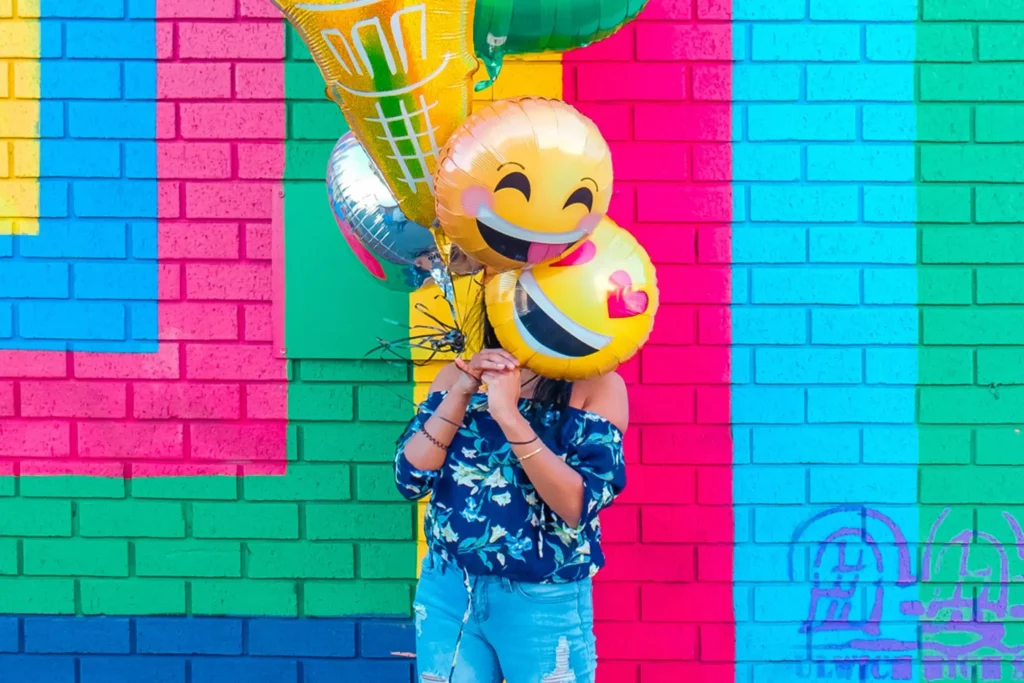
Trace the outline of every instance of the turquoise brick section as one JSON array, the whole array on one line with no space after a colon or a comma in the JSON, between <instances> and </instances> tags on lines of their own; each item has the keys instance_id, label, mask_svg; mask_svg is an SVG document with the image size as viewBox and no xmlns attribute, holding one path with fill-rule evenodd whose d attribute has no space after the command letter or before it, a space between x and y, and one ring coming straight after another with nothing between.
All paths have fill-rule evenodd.
<instances>
[{"instance_id":1,"label":"turquoise brick section","mask_svg":"<svg viewBox=\"0 0 1024 683\"><path fill-rule=\"evenodd\" d=\"M734 283L732 316L735 548L733 596L737 622L737 680L771 683L838 678L836 666L808 661L878 656L849 644L855 631L814 629L827 617L825 600L809 603L812 587L810 570L830 582L837 558L816 556L817 543L839 529L866 529L880 538L883 525L864 517L866 503L896 519L917 540L916 346L921 333L918 315L917 232L915 69L917 4L912 0L776 3L733 0L734 42L751 45L750 58L737 64L734 72L733 147L735 216L732 237ZM908 597L888 591L874 619L907 622L900 609ZM868 620L867 605L856 598L848 620ZM953 196L943 199L955 211L970 211L970 199ZM850 552L863 552L853 535ZM735 286L746 277L749 294ZM777 68L770 79L760 68Z\"/></svg>"},{"instance_id":2,"label":"turquoise brick section","mask_svg":"<svg viewBox=\"0 0 1024 683\"><path fill-rule=\"evenodd\" d=\"M117 16L93 18L90 10L69 12L70 0L42 0L38 4L41 17L40 103L39 180L40 219L38 236L0 236L0 252L13 256L0 266L0 301L13 312L13 325L0 313L0 349L150 353L156 350L157 266L155 250L138 250L127 245L156 244L158 208L156 134L156 23L151 20L129 20L123 9ZM146 81L154 86L145 94L129 88L128 74L132 82ZM155 0L144 0L132 4L149 7L142 15L155 17Z\"/></svg>"}]
</instances>

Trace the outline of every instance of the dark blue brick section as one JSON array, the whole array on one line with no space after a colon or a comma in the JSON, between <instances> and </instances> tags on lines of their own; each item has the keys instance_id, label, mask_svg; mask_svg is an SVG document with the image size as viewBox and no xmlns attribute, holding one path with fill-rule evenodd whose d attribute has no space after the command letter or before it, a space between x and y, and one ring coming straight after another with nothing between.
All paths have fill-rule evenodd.
<instances>
[{"instance_id":1,"label":"dark blue brick section","mask_svg":"<svg viewBox=\"0 0 1024 683\"><path fill-rule=\"evenodd\" d=\"M368 658L391 658L394 652L405 652L412 653L415 649L415 629L413 623L393 622L371 622L367 621L360 625L359 632L359 651L362 656Z\"/></svg>"},{"instance_id":2,"label":"dark blue brick section","mask_svg":"<svg viewBox=\"0 0 1024 683\"><path fill-rule=\"evenodd\" d=\"M187 659L180 657L128 656L124 657L82 657L81 662L79 683L186 683L187 671Z\"/></svg>"},{"instance_id":3,"label":"dark blue brick section","mask_svg":"<svg viewBox=\"0 0 1024 683\"><path fill-rule=\"evenodd\" d=\"M0 617L0 652L16 653L20 651L19 619L16 617Z\"/></svg>"},{"instance_id":4,"label":"dark blue brick section","mask_svg":"<svg viewBox=\"0 0 1024 683\"><path fill-rule=\"evenodd\" d=\"M5 683L76 683L75 657L64 655L10 655L0 655L0 682Z\"/></svg>"},{"instance_id":5,"label":"dark blue brick section","mask_svg":"<svg viewBox=\"0 0 1024 683\"><path fill-rule=\"evenodd\" d=\"M317 660L303 662L303 677L300 683L407 683L412 680L414 664L411 660L406 662L373 660Z\"/></svg>"},{"instance_id":6,"label":"dark blue brick section","mask_svg":"<svg viewBox=\"0 0 1024 683\"><path fill-rule=\"evenodd\" d=\"M138 619L136 627L136 651L140 653L155 654L241 655L243 651L243 621L239 619L219 619L197 618L187 620L179 618Z\"/></svg>"},{"instance_id":7,"label":"dark blue brick section","mask_svg":"<svg viewBox=\"0 0 1024 683\"><path fill-rule=\"evenodd\" d=\"M266 659L243 657L231 658L201 658L192 660L192 683L224 683L229 681L243 683L280 683L298 681L298 662L294 660L280 659ZM374 679L366 679L368 683Z\"/></svg>"},{"instance_id":8,"label":"dark blue brick section","mask_svg":"<svg viewBox=\"0 0 1024 683\"><path fill-rule=\"evenodd\" d=\"M24 636L24 652L29 653L106 654L126 654L131 652L131 623L129 619L101 617L86 619L71 617L30 617L23 620Z\"/></svg>"},{"instance_id":9,"label":"dark blue brick section","mask_svg":"<svg viewBox=\"0 0 1024 683\"><path fill-rule=\"evenodd\" d=\"M248 654L260 656L285 656L343 658L351 658L356 656L356 622L345 622L333 620L314 620L262 619L250 621L248 637ZM372 626L370 622L365 622L358 630L363 631ZM378 656L363 653L363 656Z\"/></svg>"},{"instance_id":10,"label":"dark blue brick section","mask_svg":"<svg viewBox=\"0 0 1024 683\"><path fill-rule=\"evenodd\" d=\"M186 618L166 617L24 617L0 617L0 683L413 683L415 629L410 621L363 619Z\"/></svg>"}]
</instances>

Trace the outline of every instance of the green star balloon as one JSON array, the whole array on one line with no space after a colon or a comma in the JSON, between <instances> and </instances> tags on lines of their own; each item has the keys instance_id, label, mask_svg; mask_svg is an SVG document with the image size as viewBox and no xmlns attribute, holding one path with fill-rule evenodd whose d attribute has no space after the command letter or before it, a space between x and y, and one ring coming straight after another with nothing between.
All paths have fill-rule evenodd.
<instances>
[{"instance_id":1,"label":"green star balloon","mask_svg":"<svg viewBox=\"0 0 1024 683\"><path fill-rule=\"evenodd\" d=\"M551 52L561 52L586 46L610 36L636 17L647 4L647 0L476 0L474 27L474 44L476 56L485 64L490 80L476 85L478 91L489 87L499 75L505 55Z\"/></svg>"}]
</instances>

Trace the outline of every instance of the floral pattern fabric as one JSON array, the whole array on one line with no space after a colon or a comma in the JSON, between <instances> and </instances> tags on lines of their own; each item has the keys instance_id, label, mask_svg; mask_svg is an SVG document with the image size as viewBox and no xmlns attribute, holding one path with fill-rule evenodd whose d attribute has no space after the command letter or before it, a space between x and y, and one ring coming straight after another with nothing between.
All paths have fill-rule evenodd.
<instances>
[{"instance_id":1,"label":"floral pattern fabric","mask_svg":"<svg viewBox=\"0 0 1024 683\"><path fill-rule=\"evenodd\" d=\"M546 506L523 471L501 429L488 412L485 395L472 396L461 427L451 443L444 465L437 471L417 471L404 456L405 443L426 422L443 400L445 392L430 393L398 441L395 461L396 483L403 496L412 501L432 494L425 520L425 533L431 550L475 575L496 575L521 582L560 583L592 577L604 563L598 512L611 504L626 483L621 431L602 416L572 408L563 416L528 399L520 400L520 412L531 422L544 444L581 475L584 482L584 504L579 526L571 527Z\"/></svg>"}]
</instances>

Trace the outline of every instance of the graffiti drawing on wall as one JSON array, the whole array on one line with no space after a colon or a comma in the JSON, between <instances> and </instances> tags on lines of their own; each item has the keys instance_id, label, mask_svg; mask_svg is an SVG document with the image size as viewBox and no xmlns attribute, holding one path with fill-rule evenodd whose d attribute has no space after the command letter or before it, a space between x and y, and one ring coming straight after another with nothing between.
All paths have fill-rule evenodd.
<instances>
[{"instance_id":1,"label":"graffiti drawing on wall","mask_svg":"<svg viewBox=\"0 0 1024 683\"><path fill-rule=\"evenodd\" d=\"M809 638L810 657L802 672L805 677L857 680L908 680L918 677L913 672L918 661L923 680L1024 681L1024 593L1016 588L1024 579L1024 531L1015 516L1004 510L995 529L967 529L948 508L941 511L920 548L910 543L895 521L880 511L862 506L839 506L815 515L795 529L789 551L789 579L794 582L807 566L810 596L806 618L798 629Z\"/></svg>"}]
</instances>

